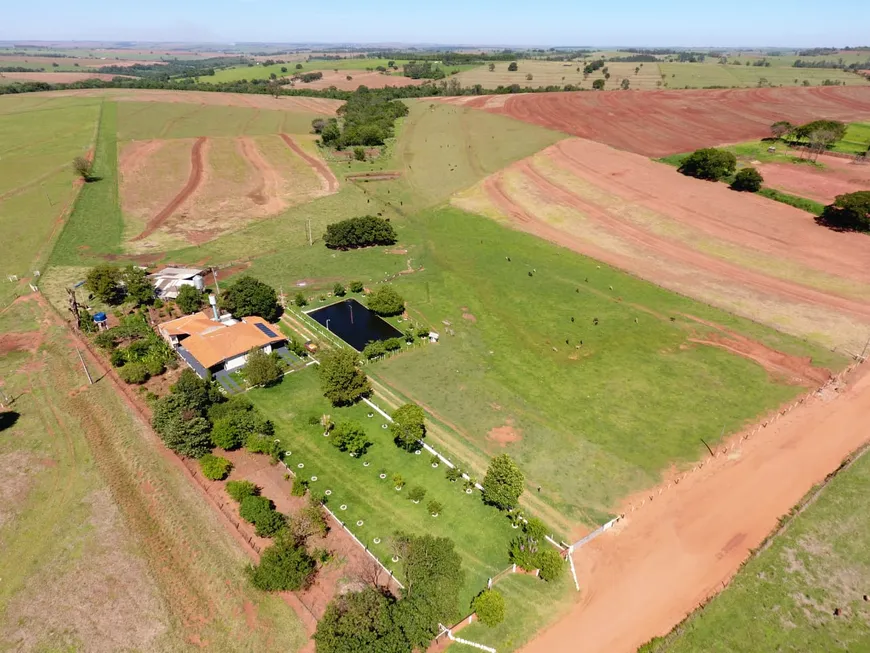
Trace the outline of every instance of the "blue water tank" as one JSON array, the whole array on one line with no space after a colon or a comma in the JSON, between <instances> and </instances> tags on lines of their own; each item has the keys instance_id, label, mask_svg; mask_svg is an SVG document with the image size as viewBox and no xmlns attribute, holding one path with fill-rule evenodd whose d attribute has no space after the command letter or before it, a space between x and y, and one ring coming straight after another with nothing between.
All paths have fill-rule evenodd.
<instances>
[{"instance_id":1,"label":"blue water tank","mask_svg":"<svg viewBox=\"0 0 870 653\"><path fill-rule=\"evenodd\" d=\"M107 321L107 316L105 312L97 312L93 317L94 322L98 323Z\"/></svg>"}]
</instances>

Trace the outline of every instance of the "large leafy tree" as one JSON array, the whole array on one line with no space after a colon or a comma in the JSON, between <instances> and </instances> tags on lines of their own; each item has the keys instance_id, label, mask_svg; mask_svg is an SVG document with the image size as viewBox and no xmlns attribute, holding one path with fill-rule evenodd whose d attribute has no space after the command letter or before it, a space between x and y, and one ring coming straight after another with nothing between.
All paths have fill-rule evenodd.
<instances>
[{"instance_id":1,"label":"large leafy tree","mask_svg":"<svg viewBox=\"0 0 870 653\"><path fill-rule=\"evenodd\" d=\"M245 275L241 277L234 283L228 286L221 295L220 305L238 318L250 316L258 316L270 322L276 322L283 311L278 303L276 291L271 287L250 276Z\"/></svg>"},{"instance_id":2,"label":"large leafy tree","mask_svg":"<svg viewBox=\"0 0 870 653\"><path fill-rule=\"evenodd\" d=\"M168 448L182 456L192 458L198 458L210 452L212 447L211 434L211 424L198 412L190 408L185 402L183 397L175 394L170 394L155 402L152 419L152 425Z\"/></svg>"},{"instance_id":3,"label":"large leafy tree","mask_svg":"<svg viewBox=\"0 0 870 653\"><path fill-rule=\"evenodd\" d=\"M761 187L764 180L761 174L754 167L747 167L738 171L730 187L733 190L748 192L757 192Z\"/></svg>"},{"instance_id":4,"label":"large leafy tree","mask_svg":"<svg viewBox=\"0 0 870 653\"><path fill-rule=\"evenodd\" d=\"M176 304L183 313L190 314L197 312L203 307L203 293L192 285L184 285L181 288L176 299Z\"/></svg>"},{"instance_id":5,"label":"large leafy tree","mask_svg":"<svg viewBox=\"0 0 870 653\"><path fill-rule=\"evenodd\" d=\"M678 171L685 175L712 181L718 181L734 173L737 161L734 153L714 148L703 148L694 152L685 159Z\"/></svg>"},{"instance_id":6,"label":"large leafy tree","mask_svg":"<svg viewBox=\"0 0 870 653\"><path fill-rule=\"evenodd\" d=\"M392 415L393 421L389 426L396 445L408 451L415 451L421 447L420 442L426 435L425 422L425 413L421 407L410 402L398 408Z\"/></svg>"},{"instance_id":7,"label":"large leafy tree","mask_svg":"<svg viewBox=\"0 0 870 653\"><path fill-rule=\"evenodd\" d=\"M122 273L119 267L106 264L102 264L90 269L86 277L85 284L85 288L102 301L110 305L119 305L124 302L125 294L124 289L121 283Z\"/></svg>"},{"instance_id":8,"label":"large leafy tree","mask_svg":"<svg viewBox=\"0 0 870 653\"><path fill-rule=\"evenodd\" d=\"M411 646L394 622L395 600L370 587L360 592L349 593L338 597L330 603L323 617L318 623L314 637L317 653L410 653Z\"/></svg>"},{"instance_id":9,"label":"large leafy tree","mask_svg":"<svg viewBox=\"0 0 870 653\"><path fill-rule=\"evenodd\" d=\"M794 130L794 126L788 121L782 120L773 123L770 128L773 136L778 139L781 139L789 135Z\"/></svg>"},{"instance_id":10,"label":"large leafy tree","mask_svg":"<svg viewBox=\"0 0 870 653\"><path fill-rule=\"evenodd\" d=\"M524 489L525 478L521 470L507 454L502 454L492 459L488 468L482 484L484 489L483 494L485 501L503 510L512 509L517 505L519 498Z\"/></svg>"},{"instance_id":11,"label":"large leafy tree","mask_svg":"<svg viewBox=\"0 0 870 653\"><path fill-rule=\"evenodd\" d=\"M177 382L170 388L172 395L176 396L183 407L195 411L197 415L204 416L211 406L224 401L224 397L214 383L200 378L191 369L185 369L181 374Z\"/></svg>"},{"instance_id":12,"label":"large leafy tree","mask_svg":"<svg viewBox=\"0 0 870 653\"><path fill-rule=\"evenodd\" d=\"M385 285L380 288L369 295L367 299L367 305L369 309L379 315L385 316L400 315L404 310L405 304L403 298L391 286Z\"/></svg>"},{"instance_id":13,"label":"large leafy tree","mask_svg":"<svg viewBox=\"0 0 870 653\"><path fill-rule=\"evenodd\" d=\"M406 579L406 588L403 599L399 602L395 614L396 621L407 639L412 645L424 650L438 631L438 623L453 623L459 616L459 597L465 578L460 557L456 552L452 540L425 535L419 537L399 535L396 542L397 551L402 558Z\"/></svg>"},{"instance_id":14,"label":"large leafy tree","mask_svg":"<svg viewBox=\"0 0 870 653\"><path fill-rule=\"evenodd\" d=\"M503 595L495 590L487 589L482 592L473 599L471 607L481 622L485 625L492 627L504 622L505 612L505 603Z\"/></svg>"},{"instance_id":15,"label":"large leafy tree","mask_svg":"<svg viewBox=\"0 0 870 653\"><path fill-rule=\"evenodd\" d=\"M332 444L343 451L359 455L364 454L368 447L372 444L365 430L358 422L341 422L337 424L331 434Z\"/></svg>"},{"instance_id":16,"label":"large leafy tree","mask_svg":"<svg viewBox=\"0 0 870 653\"><path fill-rule=\"evenodd\" d=\"M269 355L259 348L253 348L248 354L246 364L244 368L244 374L247 381L253 386L270 386L275 384L282 379L282 369L277 359L277 355Z\"/></svg>"},{"instance_id":17,"label":"large leafy tree","mask_svg":"<svg viewBox=\"0 0 870 653\"><path fill-rule=\"evenodd\" d=\"M377 245L390 245L396 243L396 232L388 220L374 216L368 215L360 217L352 218L328 225L324 240L327 247L338 249L347 249Z\"/></svg>"},{"instance_id":18,"label":"large leafy tree","mask_svg":"<svg viewBox=\"0 0 870 653\"><path fill-rule=\"evenodd\" d=\"M336 406L352 404L371 391L371 387L365 374L358 364L358 358L354 351L343 349L337 349L325 353L321 358L319 369L323 394Z\"/></svg>"},{"instance_id":19,"label":"large leafy tree","mask_svg":"<svg viewBox=\"0 0 870 653\"><path fill-rule=\"evenodd\" d=\"M282 532L277 537L275 543L264 551L257 566L249 567L249 574L253 585L259 589L266 591L295 591L305 588L310 584L315 572L315 562L307 552L304 546L296 541L286 532Z\"/></svg>"},{"instance_id":20,"label":"large leafy tree","mask_svg":"<svg viewBox=\"0 0 870 653\"><path fill-rule=\"evenodd\" d=\"M853 193L838 195L833 203L826 207L819 221L837 230L846 230L870 232L870 191L860 191Z\"/></svg>"},{"instance_id":21,"label":"large leafy tree","mask_svg":"<svg viewBox=\"0 0 870 653\"><path fill-rule=\"evenodd\" d=\"M155 289L151 282L148 280L146 271L139 266L131 265L126 267L122 270L121 277L124 287L126 293L127 299L131 300L138 306L153 304L156 297Z\"/></svg>"}]
</instances>

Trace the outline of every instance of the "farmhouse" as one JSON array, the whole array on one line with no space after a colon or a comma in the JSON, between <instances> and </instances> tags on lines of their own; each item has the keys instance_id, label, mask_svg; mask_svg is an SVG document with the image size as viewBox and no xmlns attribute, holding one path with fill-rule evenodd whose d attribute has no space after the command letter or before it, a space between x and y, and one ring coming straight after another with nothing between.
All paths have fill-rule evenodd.
<instances>
[{"instance_id":1,"label":"farmhouse","mask_svg":"<svg viewBox=\"0 0 870 653\"><path fill-rule=\"evenodd\" d=\"M186 285L190 285L200 290L204 290L204 281L203 276L204 270L196 268L188 268L168 267L149 275L149 278L155 287L157 296L162 299L176 299L181 288Z\"/></svg>"},{"instance_id":2,"label":"farmhouse","mask_svg":"<svg viewBox=\"0 0 870 653\"><path fill-rule=\"evenodd\" d=\"M160 333L174 348L177 352L200 377L206 378L209 373L217 375L239 369L245 365L248 353L256 347L268 354L286 345L287 339L274 330L266 320L253 316L236 320L230 314L219 315L215 307L213 314L203 311L157 325Z\"/></svg>"}]
</instances>

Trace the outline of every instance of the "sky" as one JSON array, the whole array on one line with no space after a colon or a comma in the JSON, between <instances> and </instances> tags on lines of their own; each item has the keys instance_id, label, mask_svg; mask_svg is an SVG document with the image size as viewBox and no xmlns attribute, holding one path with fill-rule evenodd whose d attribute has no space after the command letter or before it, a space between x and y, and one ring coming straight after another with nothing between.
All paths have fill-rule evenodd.
<instances>
[{"instance_id":1,"label":"sky","mask_svg":"<svg viewBox=\"0 0 870 653\"><path fill-rule=\"evenodd\" d=\"M622 0L615 2L568 0L438 0L434 2L379 2L339 0L299 2L292 0L105 0L29 0L6 3L0 14L0 40L136 40L140 41L330 43L419 43L457 45L578 46L685 46L738 47L766 46L823 47L870 45L870 0L843 0L823 4L818 0L759 0L755 2L721 2L677 0Z\"/></svg>"}]
</instances>

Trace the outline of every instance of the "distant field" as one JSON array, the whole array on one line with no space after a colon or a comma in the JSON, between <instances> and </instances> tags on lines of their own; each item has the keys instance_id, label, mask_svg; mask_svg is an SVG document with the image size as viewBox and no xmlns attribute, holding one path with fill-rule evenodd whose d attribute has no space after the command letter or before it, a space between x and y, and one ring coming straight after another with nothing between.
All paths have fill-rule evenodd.
<instances>
[{"instance_id":1,"label":"distant field","mask_svg":"<svg viewBox=\"0 0 870 653\"><path fill-rule=\"evenodd\" d=\"M272 73L279 77L285 76L290 77L297 73L337 70L342 71L360 71L373 70L380 66L385 67L392 60L384 59L344 59L336 61L314 60L309 62L301 61L289 61L284 64L245 66L240 66L216 71L214 76L201 78L202 81L217 82L237 81L241 79L268 79ZM401 86L403 80L412 81L400 75L402 67L408 60L395 60L395 64L400 70L393 74L396 78L394 85ZM470 70L476 66L468 65L442 66L445 72ZM296 68L296 64L302 64L301 70ZM281 59L282 57L276 56L272 59ZM299 86L305 87L300 81ZM281 69L286 68L286 73Z\"/></svg>"},{"instance_id":2,"label":"distant field","mask_svg":"<svg viewBox=\"0 0 870 653\"><path fill-rule=\"evenodd\" d=\"M461 73L458 77L464 88L478 84L488 89L515 84L532 87L563 86L570 84L580 88L592 89L592 83L597 79L605 79L601 68L591 74L585 80L582 72L586 62L552 62L536 60L520 60L518 64L518 69L515 73L507 70L511 62L496 62L494 71L490 72L487 65L477 67L470 71ZM611 76L606 82L605 89L619 89L623 79L629 79L630 89L641 90L655 89L660 79L657 63L605 63ZM528 79L527 75L532 75L532 80Z\"/></svg>"},{"instance_id":3,"label":"distant field","mask_svg":"<svg viewBox=\"0 0 870 653\"><path fill-rule=\"evenodd\" d=\"M726 590L665 637L658 638L640 649L640 653L754 653L758 651L791 651L803 653L829 653L835 651L867 652L870 639L870 608L866 599L870 582L870 527L865 508L866 497L870 491L870 456L865 455L831 482L818 499L790 522L785 532L775 537L764 551L745 565Z\"/></svg>"},{"instance_id":4,"label":"distant field","mask_svg":"<svg viewBox=\"0 0 870 653\"><path fill-rule=\"evenodd\" d=\"M740 87L749 87L758 86L759 80L763 79L767 80L766 85L779 86L802 86L805 80L812 86L819 86L825 80L841 81L849 85L866 85L870 83L862 76L836 69L796 68L783 66L769 67L724 65L713 63L662 63L658 64L661 70L662 80L668 88L699 88L711 86Z\"/></svg>"}]
</instances>

